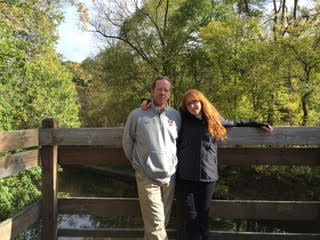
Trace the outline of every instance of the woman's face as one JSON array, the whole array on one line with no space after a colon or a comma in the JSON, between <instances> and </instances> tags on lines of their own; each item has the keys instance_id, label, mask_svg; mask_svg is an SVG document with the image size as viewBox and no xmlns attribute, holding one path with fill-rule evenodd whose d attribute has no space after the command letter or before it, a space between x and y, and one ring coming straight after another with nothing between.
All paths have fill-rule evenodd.
<instances>
[{"instance_id":1,"label":"woman's face","mask_svg":"<svg viewBox=\"0 0 320 240\"><path fill-rule=\"evenodd\" d=\"M191 96L189 96L188 98L187 96L186 103L187 109L189 113L195 116L199 115L201 113L202 107L201 102L197 100Z\"/></svg>"}]
</instances>

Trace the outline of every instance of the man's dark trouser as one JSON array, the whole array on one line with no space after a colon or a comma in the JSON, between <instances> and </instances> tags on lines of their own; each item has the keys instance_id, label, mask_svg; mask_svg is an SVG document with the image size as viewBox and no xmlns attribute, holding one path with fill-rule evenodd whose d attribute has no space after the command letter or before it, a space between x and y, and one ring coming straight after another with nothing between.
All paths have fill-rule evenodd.
<instances>
[{"instance_id":1,"label":"man's dark trouser","mask_svg":"<svg viewBox=\"0 0 320 240\"><path fill-rule=\"evenodd\" d=\"M196 182L179 179L177 179L176 184L176 205L177 227L177 240L205 240L209 239L209 233L210 229L209 224L209 213L211 201L215 188L216 182Z\"/></svg>"}]
</instances>

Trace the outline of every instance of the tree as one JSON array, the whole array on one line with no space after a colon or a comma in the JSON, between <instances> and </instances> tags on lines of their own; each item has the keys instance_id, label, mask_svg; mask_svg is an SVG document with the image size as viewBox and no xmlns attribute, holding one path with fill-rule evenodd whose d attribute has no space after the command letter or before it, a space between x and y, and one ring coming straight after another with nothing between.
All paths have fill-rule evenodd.
<instances>
[{"instance_id":1,"label":"tree","mask_svg":"<svg viewBox=\"0 0 320 240\"><path fill-rule=\"evenodd\" d=\"M77 108L75 100L76 94L72 81L72 75L61 65L60 60L54 49L54 44L57 39L55 33L57 25L61 20L62 16L58 4L36 0L24 2L20 1L1 2L0 9L0 79L0 90L1 94L0 101L0 129L7 130L35 127L40 126L42 117L55 117L60 121L62 126L77 126Z\"/></svg>"},{"instance_id":2,"label":"tree","mask_svg":"<svg viewBox=\"0 0 320 240\"><path fill-rule=\"evenodd\" d=\"M83 123L87 126L122 126L125 122L130 111L138 106L141 96L149 97L152 80L149 76L152 74L144 62L136 62L136 56L127 45L120 42L101 52L97 56L94 60L87 59L80 65L84 70L90 72L92 79L87 90L85 106L86 110L83 116Z\"/></svg>"},{"instance_id":3,"label":"tree","mask_svg":"<svg viewBox=\"0 0 320 240\"><path fill-rule=\"evenodd\" d=\"M310 2L309 8L300 6L298 1L294 1L292 9L288 7L287 2L283 0L278 3L273 0L273 21L272 25L273 33L273 41L275 45L280 45L282 49L280 52L285 56L283 63L280 69L283 69L277 74L286 80L284 85L289 93L299 98L297 106L300 106L302 114L298 113L294 118L302 120L295 123L297 124L306 125L309 121L309 111L314 112L312 108L308 109L310 105L314 105L312 100L314 96L313 92L319 85L318 73L319 69L319 32L318 28L319 20L319 4L315 1ZM315 119L318 118L314 116L311 118Z\"/></svg>"},{"instance_id":4,"label":"tree","mask_svg":"<svg viewBox=\"0 0 320 240\"><path fill-rule=\"evenodd\" d=\"M96 1L98 15L89 22L89 31L95 32L107 43L106 47L85 69L93 75L93 85L88 88L87 117L94 126L120 124L125 118L116 114L115 105L125 109L124 116L139 103L139 98L148 96L150 83L157 74L167 74L173 81L173 95L171 104L174 108L179 106L182 93L189 88L197 88L203 91L218 107L227 118L252 118L267 121L273 124L311 124L317 117L317 108L315 91L303 97L301 89L305 89L304 85L317 89L318 68L317 47L303 47L303 41L309 42L309 46L314 46L318 43L316 30L318 9L314 4L312 8L302 8L297 0L290 9L287 1L273 1L273 13L265 13L265 2L258 0L239 1L235 0L221 1L161 0L135 1L126 1L114 0L109 2ZM304 25L304 20L310 24ZM103 106L98 111L97 106Z\"/></svg>"},{"instance_id":5,"label":"tree","mask_svg":"<svg viewBox=\"0 0 320 240\"><path fill-rule=\"evenodd\" d=\"M89 31L97 33L108 43L114 43L119 41L128 45L133 53L135 53L136 62L143 61L153 74L148 78L153 78L157 75L166 75L173 81L173 85L183 86L197 74L187 76L187 72L185 64L190 54L198 49L197 37L200 27L207 24L210 19L211 9L210 1L195 1L187 0L183 1L173 0L161 1L163 0L135 1L124 1L115 0L111 1L96 1L97 10L97 14L89 24ZM181 89L179 92L176 87L173 91L173 98L172 103L174 107L179 105L181 94Z\"/></svg>"},{"instance_id":6,"label":"tree","mask_svg":"<svg viewBox=\"0 0 320 240\"><path fill-rule=\"evenodd\" d=\"M290 75L288 76L289 80L294 87L295 91L299 94L300 98L302 112L303 112L300 125L305 126L309 121L309 111L313 109L308 107L312 104L313 101L319 102L319 99L314 99L315 95L313 94L320 86L319 72L320 68L320 33L318 25L320 20L320 15L317 15L314 19L306 21L302 21L295 26L290 27L290 35L282 40L285 50L289 52L290 56L286 62L287 66L291 68Z\"/></svg>"},{"instance_id":7,"label":"tree","mask_svg":"<svg viewBox=\"0 0 320 240\"><path fill-rule=\"evenodd\" d=\"M39 127L43 118L50 117L56 118L62 127L79 127L76 87L72 80L73 76L63 64L54 49L54 45L57 39L56 29L62 18L60 1L48 1L36 0L24 1L13 0L9 1L0 1L0 130L14 130ZM40 167L0 180L0 221L5 219L20 211L25 207L40 197L41 175Z\"/></svg>"}]
</instances>

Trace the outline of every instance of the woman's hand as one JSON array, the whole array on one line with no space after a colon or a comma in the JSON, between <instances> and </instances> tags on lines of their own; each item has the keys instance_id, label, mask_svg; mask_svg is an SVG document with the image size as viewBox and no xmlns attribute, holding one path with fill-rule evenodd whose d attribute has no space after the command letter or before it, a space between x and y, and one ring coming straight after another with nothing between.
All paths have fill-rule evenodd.
<instances>
[{"instance_id":1,"label":"woman's hand","mask_svg":"<svg viewBox=\"0 0 320 240\"><path fill-rule=\"evenodd\" d=\"M149 102L147 100L143 100L141 103L140 107L142 108L140 109L147 110L148 110L151 105L151 102L147 103Z\"/></svg>"},{"instance_id":2,"label":"woman's hand","mask_svg":"<svg viewBox=\"0 0 320 240\"><path fill-rule=\"evenodd\" d=\"M267 132L272 132L273 130L272 126L270 125L266 126L263 126L262 129Z\"/></svg>"}]
</instances>

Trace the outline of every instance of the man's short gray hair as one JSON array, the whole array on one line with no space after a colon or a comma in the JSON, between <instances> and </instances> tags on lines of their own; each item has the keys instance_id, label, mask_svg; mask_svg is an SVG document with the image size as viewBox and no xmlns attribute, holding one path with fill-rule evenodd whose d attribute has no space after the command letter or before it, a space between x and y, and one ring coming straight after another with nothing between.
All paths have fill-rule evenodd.
<instances>
[{"instance_id":1,"label":"man's short gray hair","mask_svg":"<svg viewBox=\"0 0 320 240\"><path fill-rule=\"evenodd\" d=\"M152 89L154 90L156 86L156 82L159 80L167 80L171 85L171 81L168 77L164 76L159 76L155 78L152 84Z\"/></svg>"}]
</instances>

